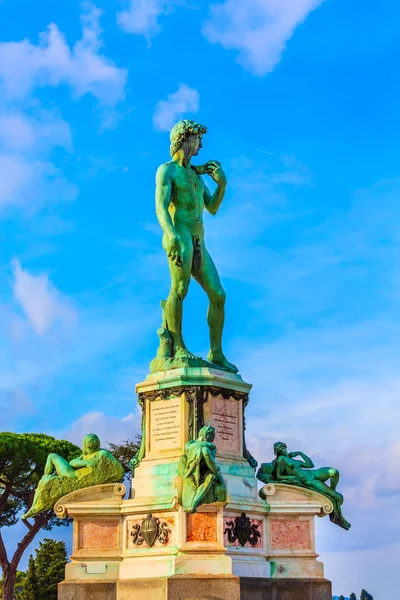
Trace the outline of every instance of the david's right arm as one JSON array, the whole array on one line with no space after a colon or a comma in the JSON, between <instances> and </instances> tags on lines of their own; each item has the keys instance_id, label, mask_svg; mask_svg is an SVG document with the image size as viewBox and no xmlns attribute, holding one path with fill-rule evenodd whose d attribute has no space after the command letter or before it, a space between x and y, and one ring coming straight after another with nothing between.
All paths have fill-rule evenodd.
<instances>
[{"instance_id":1,"label":"david's right arm","mask_svg":"<svg viewBox=\"0 0 400 600\"><path fill-rule=\"evenodd\" d=\"M168 208L171 200L171 179L168 167L167 165L162 165L157 169L156 180L156 214L161 227L164 232L167 236L170 241L177 236Z\"/></svg>"},{"instance_id":2,"label":"david's right arm","mask_svg":"<svg viewBox=\"0 0 400 600\"><path fill-rule=\"evenodd\" d=\"M176 231L168 209L171 199L171 189L172 185L170 173L167 165L161 165L158 170L156 176L156 211L157 217L162 229L166 235L167 239L166 248L168 258L172 261L179 267L182 265L182 261L180 239Z\"/></svg>"}]
</instances>

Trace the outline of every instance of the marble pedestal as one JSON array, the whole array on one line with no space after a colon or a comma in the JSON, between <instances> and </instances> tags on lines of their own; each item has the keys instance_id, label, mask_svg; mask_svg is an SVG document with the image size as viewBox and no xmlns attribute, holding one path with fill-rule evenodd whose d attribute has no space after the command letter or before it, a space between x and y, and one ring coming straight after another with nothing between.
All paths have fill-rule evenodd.
<instances>
[{"instance_id":1,"label":"marble pedestal","mask_svg":"<svg viewBox=\"0 0 400 600\"><path fill-rule=\"evenodd\" d=\"M206 368L192 368L154 374L136 386L143 416L142 444L129 496L126 500L123 484L97 486L69 494L57 503L55 510L60 517L71 516L74 520L74 540L71 562L67 564L65 580L59 587L59 600L88 600L95 597L101 600L168 600L248 600L331 600L330 585L324 578L322 564L316 560L313 520L315 516L329 513L333 509L326 498L316 493L286 485L268 485L263 487L259 498L254 461L245 447L244 412L251 386L235 375ZM182 482L178 474L178 463L188 440L195 438L204 424L214 425L216 433L217 461L228 491L226 502L201 505L195 514L184 513L181 500ZM150 521L156 533L150 544L141 536Z\"/></svg>"}]
</instances>

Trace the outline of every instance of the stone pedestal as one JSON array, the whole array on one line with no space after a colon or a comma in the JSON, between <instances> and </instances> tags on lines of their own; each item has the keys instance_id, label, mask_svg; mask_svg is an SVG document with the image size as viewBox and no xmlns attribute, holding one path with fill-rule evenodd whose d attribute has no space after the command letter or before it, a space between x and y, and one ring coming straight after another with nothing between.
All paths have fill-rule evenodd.
<instances>
[{"instance_id":1,"label":"stone pedestal","mask_svg":"<svg viewBox=\"0 0 400 600\"><path fill-rule=\"evenodd\" d=\"M95 597L101 600L168 600L226 600L331 600L330 584L323 579L323 565L316 560L313 520L316 515L328 514L332 508L328 500L319 494L287 485L268 485L263 487L259 497L255 469L256 463L246 449L244 412L251 386L236 375L206 368L186 368L151 375L136 387L142 409L142 445L137 459L129 498L123 500L125 489L122 484L97 486L68 495L57 503L55 510L60 517L68 515L74 519L74 545L70 563L66 566L66 578L59 588L60 600L84 600ZM195 439L204 424L212 424L216 432L217 462L227 488L227 501L201 505L195 514L187 514L181 505L182 482L178 474L178 463L188 440Z\"/></svg>"},{"instance_id":2,"label":"stone pedestal","mask_svg":"<svg viewBox=\"0 0 400 600\"><path fill-rule=\"evenodd\" d=\"M278 578L324 578L324 572L323 563L316 560L318 556L315 550L315 540L314 519L315 515L320 517L330 514L333 510L333 506L330 500L324 496L316 492L295 486L283 484L266 484L260 491L260 497L265 499L269 505L269 512L267 522L267 533L268 559L271 566L271 577Z\"/></svg>"}]
</instances>

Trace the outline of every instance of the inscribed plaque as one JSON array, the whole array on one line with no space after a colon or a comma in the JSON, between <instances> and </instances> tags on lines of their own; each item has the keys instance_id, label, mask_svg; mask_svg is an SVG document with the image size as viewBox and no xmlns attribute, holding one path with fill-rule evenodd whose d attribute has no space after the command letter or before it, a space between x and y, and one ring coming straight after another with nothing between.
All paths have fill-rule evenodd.
<instances>
[{"instance_id":1,"label":"inscribed plaque","mask_svg":"<svg viewBox=\"0 0 400 600\"><path fill-rule=\"evenodd\" d=\"M215 428L215 438L214 442L217 448L217 453L222 454L226 453L231 454L239 454L241 450L241 402L234 399L225 399L221 396L210 398L211 406L210 424Z\"/></svg>"},{"instance_id":2,"label":"inscribed plaque","mask_svg":"<svg viewBox=\"0 0 400 600\"><path fill-rule=\"evenodd\" d=\"M181 448L182 444L181 433L182 429L181 420L181 398L177 397L166 400L154 401L149 402L150 418L150 451L157 451L168 450L176 448Z\"/></svg>"}]
</instances>

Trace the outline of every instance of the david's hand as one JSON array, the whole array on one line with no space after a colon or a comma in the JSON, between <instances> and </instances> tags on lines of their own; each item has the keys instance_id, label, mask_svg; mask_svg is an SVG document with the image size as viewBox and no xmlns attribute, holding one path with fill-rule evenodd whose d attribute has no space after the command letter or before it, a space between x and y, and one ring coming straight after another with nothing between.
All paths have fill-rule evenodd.
<instances>
[{"instance_id":1,"label":"david's hand","mask_svg":"<svg viewBox=\"0 0 400 600\"><path fill-rule=\"evenodd\" d=\"M226 184L227 180L226 176L222 168L221 164L217 161L208 161L206 164L206 174L210 175L214 182L218 184L218 185L222 184Z\"/></svg>"},{"instance_id":2,"label":"david's hand","mask_svg":"<svg viewBox=\"0 0 400 600\"><path fill-rule=\"evenodd\" d=\"M167 254L168 258L172 260L178 267L182 266L182 262L181 247L179 236L176 235L168 241L167 250Z\"/></svg>"}]
</instances>

